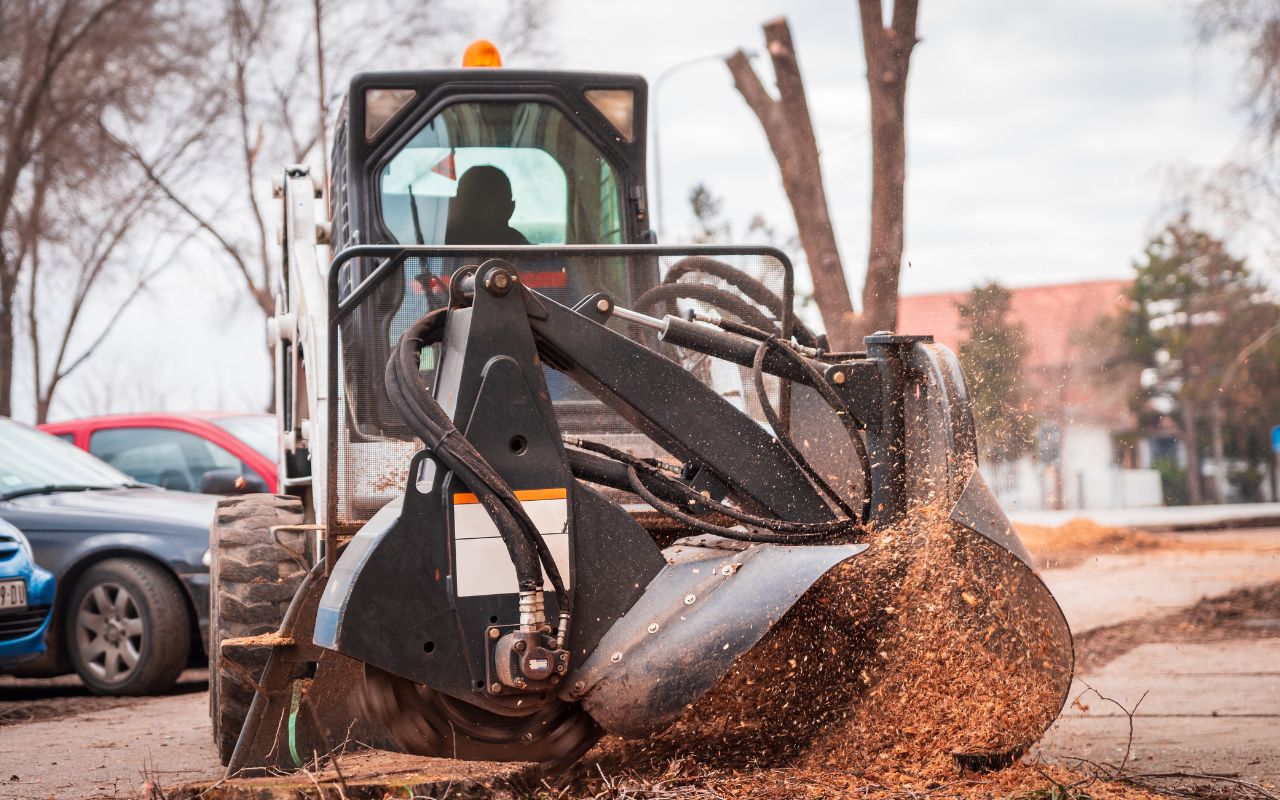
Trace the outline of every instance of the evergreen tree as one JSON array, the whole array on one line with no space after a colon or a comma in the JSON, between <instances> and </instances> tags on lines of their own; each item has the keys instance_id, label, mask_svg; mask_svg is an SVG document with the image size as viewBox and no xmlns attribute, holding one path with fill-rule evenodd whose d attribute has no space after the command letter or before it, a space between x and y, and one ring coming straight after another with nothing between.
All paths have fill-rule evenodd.
<instances>
[{"instance_id":1,"label":"evergreen tree","mask_svg":"<svg viewBox=\"0 0 1280 800\"><path fill-rule=\"evenodd\" d=\"M1277 308L1243 260L1231 255L1223 241L1195 227L1185 214L1155 235L1136 264L1130 307L1121 320L1120 360L1142 367L1147 376L1132 403L1142 422L1150 427L1162 417L1170 418L1180 431L1186 458L1187 499L1194 504L1204 501L1201 464L1206 436L1213 423L1221 435L1222 415L1215 421L1209 413L1213 405L1231 410L1231 439L1245 446L1261 434L1246 428L1266 425L1262 415L1267 393L1258 394L1250 379L1266 381L1274 371L1275 349L1263 350L1228 387L1222 385L1229 367L1260 333L1277 322Z\"/></svg>"},{"instance_id":2,"label":"evergreen tree","mask_svg":"<svg viewBox=\"0 0 1280 800\"><path fill-rule=\"evenodd\" d=\"M1012 462L1031 451L1036 423L1028 411L1028 395L1024 379L1024 368L1029 349L1023 324L1009 320L1011 295L1008 289L995 282L973 288L965 302L957 304L966 339L959 347L959 358L971 392L980 450L984 458L996 462Z\"/></svg>"}]
</instances>

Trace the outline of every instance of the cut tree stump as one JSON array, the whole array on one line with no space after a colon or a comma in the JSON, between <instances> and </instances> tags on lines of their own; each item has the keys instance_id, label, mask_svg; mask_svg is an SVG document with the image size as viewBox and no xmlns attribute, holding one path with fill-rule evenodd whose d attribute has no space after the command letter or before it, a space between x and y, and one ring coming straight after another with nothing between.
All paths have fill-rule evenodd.
<instances>
[{"instance_id":1,"label":"cut tree stump","mask_svg":"<svg viewBox=\"0 0 1280 800\"><path fill-rule=\"evenodd\" d=\"M388 798L443 797L459 800L474 798L513 798L524 795L538 785L539 773L537 764L527 763L465 761L417 756L370 750L344 755L338 758L336 768L332 761L317 771L188 783L165 788L160 796L170 800L296 800L303 798L362 800L384 800Z\"/></svg>"}]
</instances>

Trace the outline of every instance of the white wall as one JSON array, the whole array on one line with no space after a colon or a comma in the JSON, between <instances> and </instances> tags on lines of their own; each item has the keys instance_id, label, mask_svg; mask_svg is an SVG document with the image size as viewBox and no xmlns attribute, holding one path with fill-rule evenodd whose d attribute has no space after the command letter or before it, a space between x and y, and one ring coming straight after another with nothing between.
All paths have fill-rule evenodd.
<instances>
[{"instance_id":1,"label":"white wall","mask_svg":"<svg viewBox=\"0 0 1280 800\"><path fill-rule=\"evenodd\" d=\"M1057 484L1061 480L1062 507L1066 509L1099 509L1161 506L1163 499L1159 473L1152 469L1122 470L1114 463L1111 432L1104 425L1074 424L1063 427L1061 435L1059 477L1053 465L1035 463L1029 456L1012 463L982 465L983 476L1006 512L1052 509Z\"/></svg>"}]
</instances>

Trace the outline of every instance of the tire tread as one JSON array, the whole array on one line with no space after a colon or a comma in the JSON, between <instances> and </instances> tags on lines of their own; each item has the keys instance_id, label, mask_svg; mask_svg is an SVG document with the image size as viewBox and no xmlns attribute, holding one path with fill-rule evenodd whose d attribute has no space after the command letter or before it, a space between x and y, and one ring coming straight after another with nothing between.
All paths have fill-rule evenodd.
<instances>
[{"instance_id":1,"label":"tire tread","mask_svg":"<svg viewBox=\"0 0 1280 800\"><path fill-rule=\"evenodd\" d=\"M226 639L276 632L307 569L301 553L307 539L303 533L281 533L274 542L269 532L273 526L301 524L305 519L301 499L291 496L255 494L225 498L218 503L210 536L211 561L210 666L210 708L214 738L223 764L229 761L255 693L238 681L222 664L220 643ZM239 659L255 675L265 666L265 658L247 658Z\"/></svg>"}]
</instances>

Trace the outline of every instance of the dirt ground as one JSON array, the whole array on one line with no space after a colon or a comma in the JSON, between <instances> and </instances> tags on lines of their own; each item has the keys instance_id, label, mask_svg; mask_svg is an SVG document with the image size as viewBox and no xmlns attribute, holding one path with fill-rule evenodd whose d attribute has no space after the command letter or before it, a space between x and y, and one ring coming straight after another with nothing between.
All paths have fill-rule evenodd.
<instances>
[{"instance_id":1,"label":"dirt ground","mask_svg":"<svg viewBox=\"0 0 1280 800\"><path fill-rule=\"evenodd\" d=\"M1131 703L1127 693L1152 688L1134 721L1135 737L1126 740L1128 718L1103 701L1086 697L1053 728L1033 761L988 779L958 774L942 781L905 778L893 788L855 783L838 769L802 774L793 769L757 770L742 762L718 766L678 757L601 772L609 740L582 762L576 779L541 789L547 797L677 798L839 796L963 797L1018 796L1031 800L1100 800L1113 796L1148 796L1133 786L1093 782L1072 785L1080 775L1066 770L1080 759L1116 764L1128 745L1133 749L1128 770L1227 773L1227 782L1217 784L1241 797L1268 797L1229 781L1264 781L1280 760L1280 738L1271 734L1279 717L1280 677L1274 674L1280 654L1275 648L1280 625L1280 529L1192 534L1118 535L1113 531L1061 531L1027 536L1039 563L1052 564L1043 573L1070 618L1077 640L1077 675ZM158 698L107 699L88 695L73 677L41 682L0 679L0 798L121 798L138 796L149 784L169 786L221 776L208 725L204 673L188 671L174 694ZM1151 670L1152 659L1163 660L1169 669ZM1184 786L1197 786L1197 779L1174 778ZM1188 705L1197 696L1211 700Z\"/></svg>"},{"instance_id":2,"label":"dirt ground","mask_svg":"<svg viewBox=\"0 0 1280 800\"><path fill-rule=\"evenodd\" d=\"M207 717L207 671L187 670L167 696L140 698L107 698L90 695L76 677L22 681L0 676L0 798L39 800L46 798L135 798L148 780L174 781L191 776L212 776L220 773Z\"/></svg>"},{"instance_id":3,"label":"dirt ground","mask_svg":"<svg viewBox=\"0 0 1280 800\"><path fill-rule=\"evenodd\" d=\"M149 698L119 697L104 697L87 694L80 680L72 675L43 680L21 679L0 675L0 727L56 719L115 708L129 708ZM206 669L189 669L183 673L169 695L178 695L207 692L208 677Z\"/></svg>"}]
</instances>

